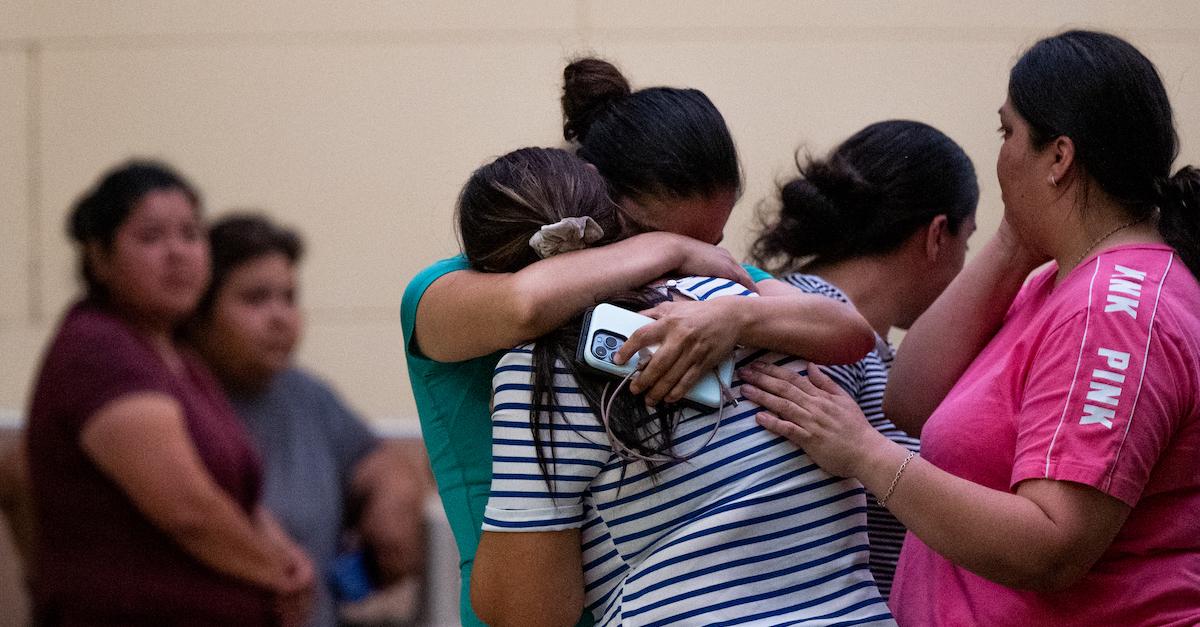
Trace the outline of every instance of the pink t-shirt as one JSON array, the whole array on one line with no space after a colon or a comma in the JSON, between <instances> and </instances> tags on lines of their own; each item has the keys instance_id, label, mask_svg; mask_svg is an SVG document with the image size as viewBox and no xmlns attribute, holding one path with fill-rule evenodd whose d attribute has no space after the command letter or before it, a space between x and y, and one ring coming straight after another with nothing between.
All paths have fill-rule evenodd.
<instances>
[{"instance_id":1,"label":"pink t-shirt","mask_svg":"<svg viewBox=\"0 0 1200 627\"><path fill-rule=\"evenodd\" d=\"M1072 624L1077 625L1195 625L1200 618L1200 285L1172 249L1159 245L1132 245L1105 251L1074 270L1060 285L1054 286L1055 267L1035 277L1017 296L1000 331L975 360L929 420L922 433L923 457L942 469L994 489L1012 491L1025 479L1046 478L1087 484L1131 506L1133 511L1109 548L1083 579L1064 591L1044 594L1010 589L955 566L908 533L890 602L900 625Z\"/></svg>"}]
</instances>

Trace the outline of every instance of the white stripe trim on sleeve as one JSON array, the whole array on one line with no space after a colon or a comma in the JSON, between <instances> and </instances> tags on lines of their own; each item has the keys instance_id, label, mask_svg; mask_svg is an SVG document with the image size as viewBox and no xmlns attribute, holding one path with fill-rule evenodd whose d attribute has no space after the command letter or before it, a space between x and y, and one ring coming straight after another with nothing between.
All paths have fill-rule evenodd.
<instances>
[{"instance_id":1,"label":"white stripe trim on sleeve","mask_svg":"<svg viewBox=\"0 0 1200 627\"><path fill-rule=\"evenodd\" d=\"M1045 478L1050 478L1050 472L1052 452L1066 417L1077 380L1087 340L1090 323L1094 285L1095 279L1102 264L1103 252L1093 260L1095 267L1089 284L1088 295L1088 302L1086 311L1084 332L1080 344L1080 348L1075 369L1069 389L1064 401L1064 405L1058 426L1056 428L1047 452L1044 474Z\"/></svg>"},{"instance_id":2,"label":"white stripe trim on sleeve","mask_svg":"<svg viewBox=\"0 0 1200 627\"><path fill-rule=\"evenodd\" d=\"M1147 332L1146 345L1143 357L1142 369L1139 378L1138 385L1126 424L1126 428L1109 471L1105 484L1105 491L1109 490L1125 443L1127 439L1143 386L1149 351L1152 340L1158 306L1169 273L1173 265L1174 253L1170 253L1167 265L1163 272L1158 288Z\"/></svg>"}]
</instances>

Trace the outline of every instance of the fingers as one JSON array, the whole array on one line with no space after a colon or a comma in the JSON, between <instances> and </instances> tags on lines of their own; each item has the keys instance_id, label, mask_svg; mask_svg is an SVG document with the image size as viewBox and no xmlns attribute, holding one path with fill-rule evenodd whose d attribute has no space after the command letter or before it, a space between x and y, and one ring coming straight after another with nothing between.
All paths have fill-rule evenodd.
<instances>
[{"instance_id":1,"label":"fingers","mask_svg":"<svg viewBox=\"0 0 1200 627\"><path fill-rule=\"evenodd\" d=\"M811 434L801 426L793 422L782 419L768 412L759 412L756 416L756 422L765 429L775 434L786 438L794 443L803 446L803 444L811 438Z\"/></svg>"},{"instance_id":2,"label":"fingers","mask_svg":"<svg viewBox=\"0 0 1200 627\"><path fill-rule=\"evenodd\" d=\"M693 364L665 397L665 400L670 403L676 402L682 398L694 387L704 374L707 369L703 364Z\"/></svg>"},{"instance_id":3,"label":"fingers","mask_svg":"<svg viewBox=\"0 0 1200 627\"><path fill-rule=\"evenodd\" d=\"M743 380L760 390L772 395L782 397L797 403L804 403L812 396L815 389L804 377L794 372L773 365L756 362L750 366L739 370L739 374Z\"/></svg>"},{"instance_id":4,"label":"fingers","mask_svg":"<svg viewBox=\"0 0 1200 627\"><path fill-rule=\"evenodd\" d=\"M655 405L666 397L687 372L698 360L694 353L694 349L682 348L678 350L672 350L673 346L665 344L655 354L651 361L651 367L657 361L664 366L660 371L664 371L652 380L641 380L641 385L649 389L645 395L645 400L648 405ZM664 349L668 350L668 355L672 360L668 363L664 360L659 362L659 356Z\"/></svg>"},{"instance_id":5,"label":"fingers","mask_svg":"<svg viewBox=\"0 0 1200 627\"><path fill-rule=\"evenodd\" d=\"M642 349L662 342L667 332L667 325L660 323L650 323L634 332L614 355L614 362L619 365L627 363L635 354Z\"/></svg>"},{"instance_id":6,"label":"fingers","mask_svg":"<svg viewBox=\"0 0 1200 627\"><path fill-rule=\"evenodd\" d=\"M747 383L741 387L741 392L746 399L768 410L775 415L782 418L793 422L810 417L810 412L800 404L787 397L761 389L754 385Z\"/></svg>"},{"instance_id":7,"label":"fingers","mask_svg":"<svg viewBox=\"0 0 1200 627\"><path fill-rule=\"evenodd\" d=\"M638 394L655 386L659 380L668 374L679 358L682 351L681 347L676 343L666 343L659 347L650 359L648 363L635 378L631 380L629 387L634 394ZM647 402L650 403L651 399L647 397Z\"/></svg>"},{"instance_id":8,"label":"fingers","mask_svg":"<svg viewBox=\"0 0 1200 627\"><path fill-rule=\"evenodd\" d=\"M754 292L759 292L756 284L749 274L740 264L735 264L736 271L733 273L737 276L727 277L733 280Z\"/></svg>"},{"instance_id":9,"label":"fingers","mask_svg":"<svg viewBox=\"0 0 1200 627\"><path fill-rule=\"evenodd\" d=\"M835 382L832 378L828 376L820 366L810 363L808 370L808 380L817 388L832 395L839 395L848 396L843 388Z\"/></svg>"},{"instance_id":10,"label":"fingers","mask_svg":"<svg viewBox=\"0 0 1200 627\"><path fill-rule=\"evenodd\" d=\"M672 301L665 301L647 309L638 312L643 315L657 320L670 313L671 310L678 304Z\"/></svg>"}]
</instances>

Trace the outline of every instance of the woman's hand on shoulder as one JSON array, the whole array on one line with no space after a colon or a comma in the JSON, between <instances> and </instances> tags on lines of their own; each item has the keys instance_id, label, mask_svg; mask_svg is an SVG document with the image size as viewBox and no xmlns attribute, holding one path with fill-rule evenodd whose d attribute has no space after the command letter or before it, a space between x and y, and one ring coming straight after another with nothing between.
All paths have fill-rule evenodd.
<instances>
[{"instance_id":1,"label":"woman's hand on shoulder","mask_svg":"<svg viewBox=\"0 0 1200 627\"><path fill-rule=\"evenodd\" d=\"M755 419L766 429L791 441L802 448L824 469L832 474L845 477L858 477L861 465L870 458L876 447L889 444L886 438L871 426L854 400L815 364L809 364L807 376L770 364L756 362L739 370L738 374L745 382L741 389L743 396L765 409Z\"/></svg>"}]
</instances>

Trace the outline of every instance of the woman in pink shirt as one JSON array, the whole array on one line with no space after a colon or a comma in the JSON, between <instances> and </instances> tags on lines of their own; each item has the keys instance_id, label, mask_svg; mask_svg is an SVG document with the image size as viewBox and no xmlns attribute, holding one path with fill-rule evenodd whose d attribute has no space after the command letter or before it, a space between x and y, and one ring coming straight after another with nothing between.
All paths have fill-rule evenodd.
<instances>
[{"instance_id":1,"label":"woman in pink shirt","mask_svg":"<svg viewBox=\"0 0 1200 627\"><path fill-rule=\"evenodd\" d=\"M884 407L889 418L924 441L919 457L872 430L853 401L814 368L810 380L767 367L744 373L746 397L770 409L758 418L765 426L793 440L832 473L857 477L909 529L890 602L899 623L913 625L1018 624L1194 625L1200 612L1200 308L1200 171L1190 166L1169 173L1179 147L1167 95L1154 65L1126 41L1103 33L1072 31L1040 41L1023 55L1011 72L1007 99L999 110L1003 143L996 166L1006 215L998 235L911 329L893 369ZM1025 281L1036 265L1053 260L1046 270Z\"/></svg>"}]
</instances>

